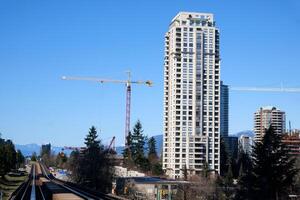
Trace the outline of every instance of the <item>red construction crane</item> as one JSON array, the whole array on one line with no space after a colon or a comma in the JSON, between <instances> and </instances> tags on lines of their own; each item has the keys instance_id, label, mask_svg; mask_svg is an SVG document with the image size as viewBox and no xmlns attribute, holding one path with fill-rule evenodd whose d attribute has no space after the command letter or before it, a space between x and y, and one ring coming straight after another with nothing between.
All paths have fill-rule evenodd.
<instances>
[{"instance_id":1,"label":"red construction crane","mask_svg":"<svg viewBox=\"0 0 300 200\"><path fill-rule=\"evenodd\" d=\"M114 135L108 147L108 150L111 150L116 151L115 146L115 137Z\"/></svg>"},{"instance_id":2,"label":"red construction crane","mask_svg":"<svg viewBox=\"0 0 300 200\"><path fill-rule=\"evenodd\" d=\"M119 80L105 79L89 77L73 77L63 76L62 79L65 80L77 80L92 81L100 83L118 83L125 84L126 86L126 109L125 128L125 146L127 146L127 138L130 128L130 119L131 99L131 84L142 84L146 85L150 87L153 83L149 80L145 81L132 81L131 79L131 75L130 71L127 72L128 76L128 79L126 80Z\"/></svg>"}]
</instances>

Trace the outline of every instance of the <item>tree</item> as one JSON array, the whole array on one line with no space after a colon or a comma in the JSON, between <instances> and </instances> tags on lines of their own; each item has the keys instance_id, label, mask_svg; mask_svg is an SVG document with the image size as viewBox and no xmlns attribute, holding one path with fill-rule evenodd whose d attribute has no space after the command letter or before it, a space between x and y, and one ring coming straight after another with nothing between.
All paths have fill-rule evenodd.
<instances>
[{"instance_id":1,"label":"tree","mask_svg":"<svg viewBox=\"0 0 300 200\"><path fill-rule=\"evenodd\" d=\"M155 175L159 176L164 174L164 172L162 168L162 163L160 162L157 163L152 166L152 174Z\"/></svg>"},{"instance_id":2,"label":"tree","mask_svg":"<svg viewBox=\"0 0 300 200\"><path fill-rule=\"evenodd\" d=\"M32 156L31 157L31 161L37 161L37 157L36 152L33 152Z\"/></svg>"},{"instance_id":3,"label":"tree","mask_svg":"<svg viewBox=\"0 0 300 200\"><path fill-rule=\"evenodd\" d=\"M158 161L158 157L156 149L156 141L154 137L151 137L148 141L148 158L150 162L150 164L155 163Z\"/></svg>"},{"instance_id":4,"label":"tree","mask_svg":"<svg viewBox=\"0 0 300 200\"><path fill-rule=\"evenodd\" d=\"M298 171L295 167L295 159L290 157L287 151L285 144L281 142L281 135L275 133L275 132L271 125L270 128L266 130L266 132L261 142L256 143L252 154L253 166L252 172L244 172L244 175L240 179L236 199L262 199L266 200L281 199L287 198L287 194L291 191L291 187L293 186L294 182L294 178Z\"/></svg>"},{"instance_id":5,"label":"tree","mask_svg":"<svg viewBox=\"0 0 300 200\"><path fill-rule=\"evenodd\" d=\"M25 158L20 150L17 150L16 157L16 166L17 168L21 167L24 163L25 162Z\"/></svg>"},{"instance_id":6,"label":"tree","mask_svg":"<svg viewBox=\"0 0 300 200\"><path fill-rule=\"evenodd\" d=\"M6 163L5 167L5 171L8 172L12 169L15 169L16 165L16 152L15 147L12 141L10 140L6 140L4 145L5 163Z\"/></svg>"},{"instance_id":7,"label":"tree","mask_svg":"<svg viewBox=\"0 0 300 200\"><path fill-rule=\"evenodd\" d=\"M225 175L228 170L229 162L228 154L227 152L225 143L223 138L221 138L220 145L220 175L223 176Z\"/></svg>"},{"instance_id":8,"label":"tree","mask_svg":"<svg viewBox=\"0 0 300 200\"><path fill-rule=\"evenodd\" d=\"M103 192L107 192L111 189L112 177L112 165L111 161L109 157L109 151L104 151L104 147L101 143L101 141L97 139L98 137L96 129L93 125L89 131L85 139L86 149L81 153L79 155L77 159L73 158L77 165L76 167L73 167L73 179L82 186L98 190ZM72 165L75 166L74 162Z\"/></svg>"},{"instance_id":9,"label":"tree","mask_svg":"<svg viewBox=\"0 0 300 200\"><path fill-rule=\"evenodd\" d=\"M0 176L2 176L4 175L12 169L14 169L18 166L16 166L17 162L17 153L15 149L15 147L12 141L3 139L0 136Z\"/></svg>"},{"instance_id":10,"label":"tree","mask_svg":"<svg viewBox=\"0 0 300 200\"><path fill-rule=\"evenodd\" d=\"M70 155L68 160L67 161L67 168L74 173L72 173L72 177L74 180L78 180L80 178L76 176L80 174L76 173L80 170L77 169L78 165L79 157L80 154L78 150L74 150L76 151L72 151Z\"/></svg>"},{"instance_id":11,"label":"tree","mask_svg":"<svg viewBox=\"0 0 300 200\"><path fill-rule=\"evenodd\" d=\"M237 164L239 172L238 173L238 177L240 177L244 174L249 172L252 171L252 162L250 157L248 153L244 152L242 149L239 151Z\"/></svg>"},{"instance_id":12,"label":"tree","mask_svg":"<svg viewBox=\"0 0 300 200\"><path fill-rule=\"evenodd\" d=\"M163 174L162 165L157 154L156 147L156 141L154 137L151 137L148 141L148 159L150 166L152 175L161 175Z\"/></svg>"},{"instance_id":13,"label":"tree","mask_svg":"<svg viewBox=\"0 0 300 200\"><path fill-rule=\"evenodd\" d=\"M60 151L56 157L55 163L57 167L61 168L65 168L66 167L67 159L67 155L66 157L65 153L61 152Z\"/></svg>"},{"instance_id":14,"label":"tree","mask_svg":"<svg viewBox=\"0 0 300 200\"><path fill-rule=\"evenodd\" d=\"M139 120L138 120L135 125L133 129L131 144L131 147L130 147L132 158L134 162L140 169L144 171L148 171L149 169L149 162L144 153L144 147L146 142L146 138L143 134L142 124L141 124Z\"/></svg>"},{"instance_id":15,"label":"tree","mask_svg":"<svg viewBox=\"0 0 300 200\"><path fill-rule=\"evenodd\" d=\"M201 175L200 176L196 175L192 175L194 176L190 176L187 178L188 182L180 183L178 186L177 192L175 198L175 200L207 200L218 199L220 198L216 198L216 188L215 181L214 179L209 177L207 178ZM185 167L183 170L185 171Z\"/></svg>"},{"instance_id":16,"label":"tree","mask_svg":"<svg viewBox=\"0 0 300 200\"><path fill-rule=\"evenodd\" d=\"M232 166L230 162L228 169L228 170L224 178L223 177L223 182L222 187L223 193L226 199L232 199L234 191L233 190L234 185L233 184L233 177Z\"/></svg>"},{"instance_id":17,"label":"tree","mask_svg":"<svg viewBox=\"0 0 300 200\"><path fill-rule=\"evenodd\" d=\"M101 141L99 140L97 140L98 135L97 134L96 128L93 125L90 129L90 130L88 134L85 139L85 143L88 151L89 150L96 149L100 151L101 150L104 148L100 146Z\"/></svg>"},{"instance_id":18,"label":"tree","mask_svg":"<svg viewBox=\"0 0 300 200\"><path fill-rule=\"evenodd\" d=\"M204 178L208 179L206 178L209 178L210 173L210 169L208 163L206 161L203 163L202 170L202 174L201 174Z\"/></svg>"}]
</instances>

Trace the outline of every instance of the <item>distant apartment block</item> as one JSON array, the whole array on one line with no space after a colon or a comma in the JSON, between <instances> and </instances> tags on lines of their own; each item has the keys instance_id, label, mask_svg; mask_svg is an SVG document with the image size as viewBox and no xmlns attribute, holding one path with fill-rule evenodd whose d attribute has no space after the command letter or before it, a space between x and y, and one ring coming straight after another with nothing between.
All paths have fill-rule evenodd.
<instances>
[{"instance_id":1,"label":"distant apartment block","mask_svg":"<svg viewBox=\"0 0 300 200\"><path fill-rule=\"evenodd\" d=\"M48 154L50 155L51 151L51 144L50 143L48 144L43 144L41 147L41 153Z\"/></svg>"},{"instance_id":2,"label":"distant apartment block","mask_svg":"<svg viewBox=\"0 0 300 200\"><path fill-rule=\"evenodd\" d=\"M239 151L243 151L243 152L248 154L249 156L252 152L253 141L251 137L246 135L241 135L239 138Z\"/></svg>"},{"instance_id":3,"label":"distant apartment block","mask_svg":"<svg viewBox=\"0 0 300 200\"><path fill-rule=\"evenodd\" d=\"M207 162L210 169L218 173L220 170L220 153L219 149L220 145L220 64L219 41L219 30L215 27L215 23L213 14L207 13L181 12L172 19L165 37L164 85L164 130L163 153L163 168L168 176L174 178L178 178L183 176L183 169L186 167L191 174L200 174L204 163Z\"/></svg>"},{"instance_id":4,"label":"distant apartment block","mask_svg":"<svg viewBox=\"0 0 300 200\"><path fill-rule=\"evenodd\" d=\"M254 125L255 139L254 137L255 142L261 141L265 133L265 129L269 128L271 124L277 134L281 134L285 133L286 122L285 113L285 112L278 109L275 108L277 107L273 107L267 106L269 107L263 107L258 110L254 115Z\"/></svg>"},{"instance_id":5,"label":"distant apartment block","mask_svg":"<svg viewBox=\"0 0 300 200\"><path fill-rule=\"evenodd\" d=\"M226 136L228 137L223 137L223 138L228 156L234 159L236 159L238 155L238 137L232 136Z\"/></svg>"},{"instance_id":6,"label":"distant apartment block","mask_svg":"<svg viewBox=\"0 0 300 200\"><path fill-rule=\"evenodd\" d=\"M221 91L220 110L220 136L223 137L227 137L229 132L229 89L228 85L224 85L222 81L221 82L221 88L220 93Z\"/></svg>"}]
</instances>

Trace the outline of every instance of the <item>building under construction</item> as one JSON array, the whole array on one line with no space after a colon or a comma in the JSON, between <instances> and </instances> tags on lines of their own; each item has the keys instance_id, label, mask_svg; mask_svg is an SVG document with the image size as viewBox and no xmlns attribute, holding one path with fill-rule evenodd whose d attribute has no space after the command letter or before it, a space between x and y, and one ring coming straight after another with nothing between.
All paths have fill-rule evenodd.
<instances>
[{"instance_id":1,"label":"building under construction","mask_svg":"<svg viewBox=\"0 0 300 200\"><path fill-rule=\"evenodd\" d=\"M293 156L299 156L300 154L300 130L292 130L294 131L290 131L290 133L286 134L283 136L282 141L287 147L288 153Z\"/></svg>"}]
</instances>

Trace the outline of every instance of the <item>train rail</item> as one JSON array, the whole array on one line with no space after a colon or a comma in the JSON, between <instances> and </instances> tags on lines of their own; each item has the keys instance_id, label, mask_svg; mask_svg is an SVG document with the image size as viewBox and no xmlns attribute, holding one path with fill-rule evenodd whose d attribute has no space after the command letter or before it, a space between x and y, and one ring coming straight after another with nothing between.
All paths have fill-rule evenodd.
<instances>
[{"instance_id":1,"label":"train rail","mask_svg":"<svg viewBox=\"0 0 300 200\"><path fill-rule=\"evenodd\" d=\"M41 163L33 163L31 169L31 171L29 175L27 180L13 193L10 198L12 200L52 200L50 199L57 200L63 199L82 200L116 200L117 198L112 197L108 195L93 191L88 190L77 185L73 183L65 182L55 178L50 174L45 166Z\"/></svg>"}]
</instances>

